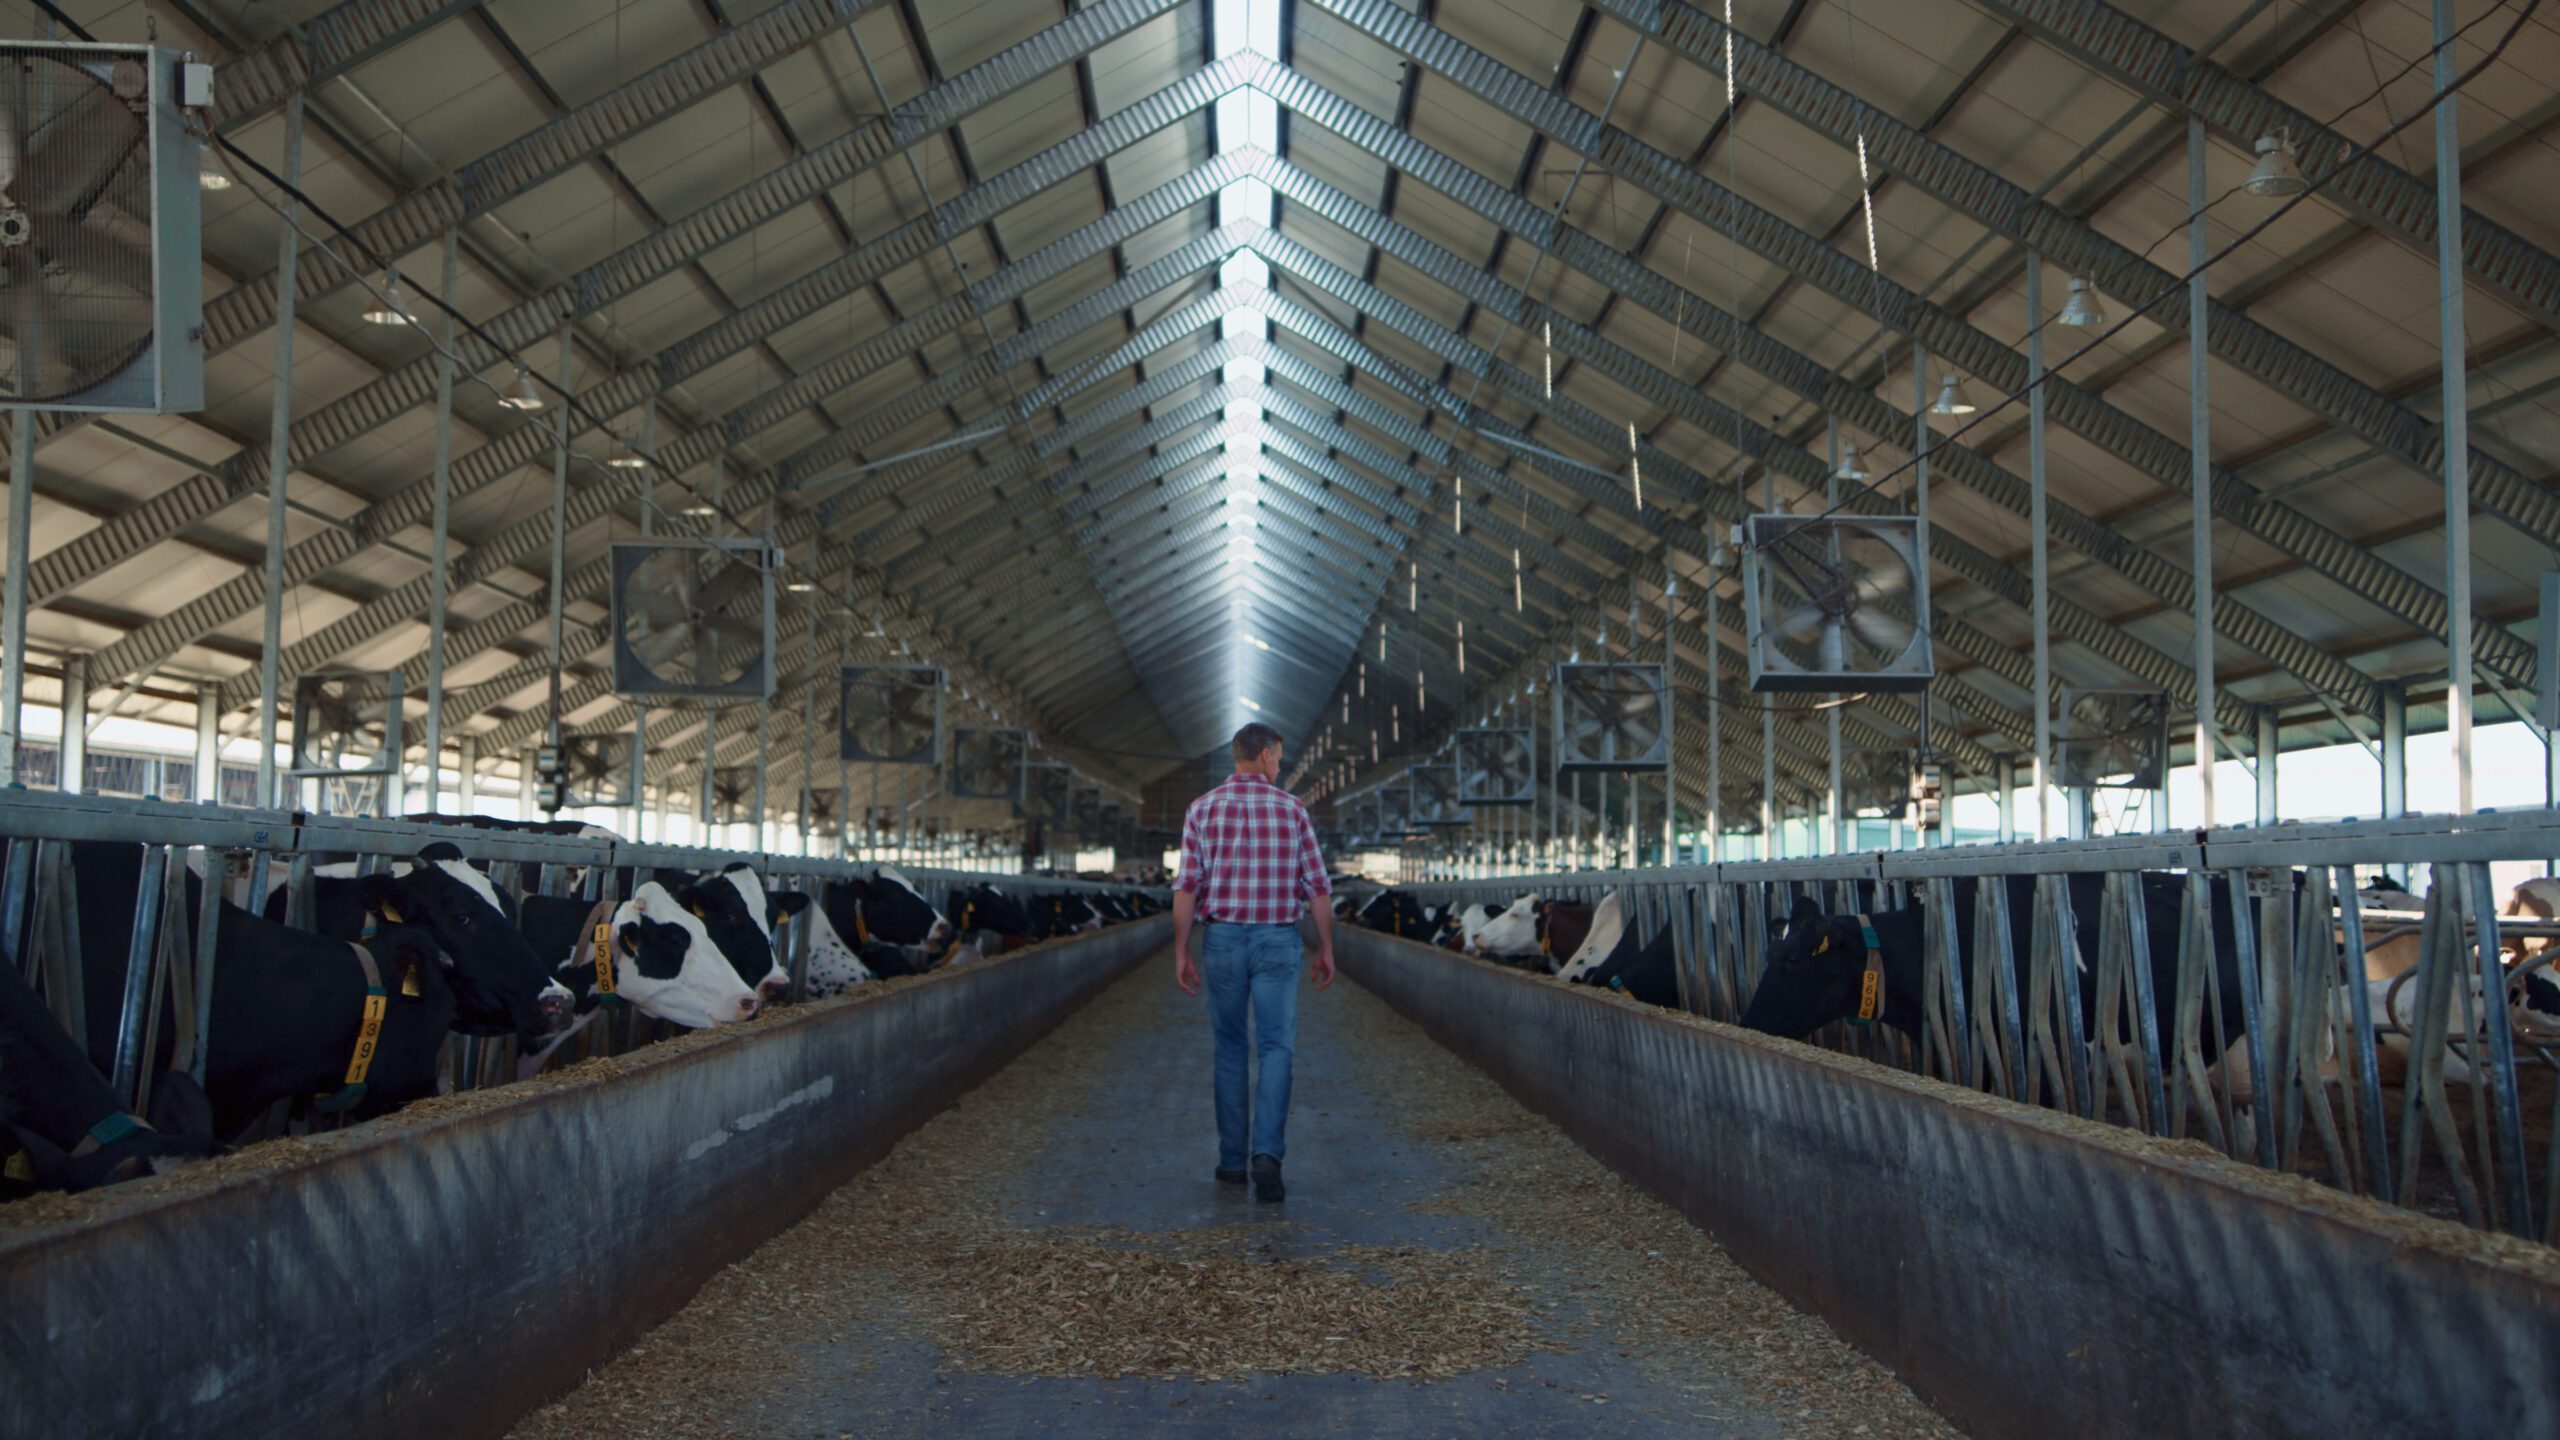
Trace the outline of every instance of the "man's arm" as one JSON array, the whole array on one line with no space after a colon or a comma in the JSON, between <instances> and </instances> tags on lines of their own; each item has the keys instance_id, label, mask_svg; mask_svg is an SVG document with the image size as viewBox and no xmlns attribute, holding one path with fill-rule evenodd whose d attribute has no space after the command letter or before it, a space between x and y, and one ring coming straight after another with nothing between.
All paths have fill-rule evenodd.
<instances>
[{"instance_id":1,"label":"man's arm","mask_svg":"<svg viewBox=\"0 0 2560 1440\"><path fill-rule=\"evenodd\" d=\"M1310 965L1310 973L1318 990L1328 988L1335 976L1330 904L1330 879L1325 870L1321 850L1309 815L1301 804L1297 816L1300 822L1300 888L1311 910L1317 935L1317 948Z\"/></svg>"},{"instance_id":2,"label":"man's arm","mask_svg":"<svg viewBox=\"0 0 2560 1440\"><path fill-rule=\"evenodd\" d=\"M1175 881L1173 904L1175 928L1176 982L1187 994L1198 994L1201 987L1200 973L1192 955L1189 942L1199 894L1206 884L1205 865L1198 839L1197 811L1187 811L1181 846L1181 869Z\"/></svg>"}]
</instances>

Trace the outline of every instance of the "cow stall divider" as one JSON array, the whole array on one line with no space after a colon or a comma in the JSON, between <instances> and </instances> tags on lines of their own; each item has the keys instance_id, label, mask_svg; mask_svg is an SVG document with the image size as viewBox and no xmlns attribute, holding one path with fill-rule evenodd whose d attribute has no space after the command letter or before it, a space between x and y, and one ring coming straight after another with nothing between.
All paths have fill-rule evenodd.
<instances>
[{"instance_id":1,"label":"cow stall divider","mask_svg":"<svg viewBox=\"0 0 2560 1440\"><path fill-rule=\"evenodd\" d=\"M1833 1022L1809 1038L1827 1048L1999 1097L2174 1139L2195 1139L2238 1161L2313 1177L2341 1190L2553 1245L2560 1233L2560 1012L2527 1007L2560 999L2560 925L2500 914L2490 866L2527 861L2538 875L2560 854L2560 811L2535 810L2316 825L2286 825L1428 883L1411 887L1421 901L1508 904L1524 893L1594 903L1618 891L1640 942L1672 931L1680 1008L1717 1021L1739 1021L1770 961L1771 927L1802 896L1834 916L1920 905L1925 915L1919 1032ZM2420 909L2366 913L2357 878L2407 874L2414 866L2430 880ZM1960 902L1961 882L2030 876L2029 953L2013 955L2009 883L1982 883ZM2175 935L2156 935L2144 895L2175 887ZM2228 928L2235 993L2217 984L2216 918ZM1959 945L1958 905L1969 903L1973 946ZM2241 1036L2227 1055L2201 1042L2205 1033ZM2367 984L2368 960L2400 977ZM2174 948L2175 965L2143 963ZM2095 923L2077 911L2094 897Z\"/></svg>"},{"instance_id":2,"label":"cow stall divider","mask_svg":"<svg viewBox=\"0 0 2560 1440\"><path fill-rule=\"evenodd\" d=\"M427 1104L307 1140L268 1163L252 1152L76 1196L77 1217L16 1221L0 1215L0 1436L357 1435L393 1440L499 1435L681 1307L706 1280L797 1220L896 1142L1169 942L1169 919L1157 916L813 1003L594 1066ZM725 1362L752 1368L768 1357L741 1353Z\"/></svg>"},{"instance_id":3,"label":"cow stall divider","mask_svg":"<svg viewBox=\"0 0 2560 1440\"><path fill-rule=\"evenodd\" d=\"M180 1018L166 1055L201 1082L210 1047L216 911L225 898L255 913L281 883L285 924L312 929L318 867L352 863L359 875L385 871L441 840L488 869L493 885L510 893L620 900L621 876L665 869L711 873L741 859L754 865L769 890L802 891L815 903L825 883L871 877L874 863L641 843L474 826L0 789L0 836L8 846L0 871L0 948L72 1035L87 1036L79 926L130 924L111 1087L136 1112L147 1108L164 1009ZM141 902L131 918L80 915L67 847L85 840L138 846L144 860ZM1019 895L1121 893L1138 887L983 872L899 868L920 895L941 910L955 887L993 883ZM505 1083L516 1074L517 1041L456 1035L447 1041L444 1066L455 1090ZM588 1051L620 1052L680 1030L621 1006ZM785 927L791 1000L804 997L812 925ZM183 908L188 870L222 880L202 886L193 925L168 924Z\"/></svg>"}]
</instances>

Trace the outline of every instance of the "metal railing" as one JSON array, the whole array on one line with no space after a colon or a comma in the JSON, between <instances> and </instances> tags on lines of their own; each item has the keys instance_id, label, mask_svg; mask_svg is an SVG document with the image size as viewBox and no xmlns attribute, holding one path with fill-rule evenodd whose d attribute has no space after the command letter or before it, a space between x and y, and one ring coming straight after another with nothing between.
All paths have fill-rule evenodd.
<instances>
[{"instance_id":1,"label":"metal railing","mask_svg":"<svg viewBox=\"0 0 2560 1440\"><path fill-rule=\"evenodd\" d=\"M2511 1011L2508 995L2531 975L2560 983L2560 925L2500 915L2490 865L2560 859L2560 810L2137 835L2085 841L1872 852L1825 857L1423 883L1409 887L1421 900L1507 903L1526 893L1595 903L1618 890L1640 942L1672 930L1681 1007L1714 1020L1739 1022L1769 962L1773 927L1803 895L1832 915L1920 906L1925 916L1918 1032L1830 1023L1811 1042L2002 1097L2170 1137L2198 1139L2229 1156L2480 1227L2560 1244L2560 1013ZM2013 955L2009 883L1974 886L1972 952L1959 945L1957 881L2032 876L2029 954ZM2359 874L2415 875L2429 876L2421 911L2368 915L2358 897ZM2178 908L2173 970L2148 926L2145 874L2171 876ZM2367 956L2382 943L2412 938L2416 957L2396 979L2368 984ZM2101 876L2094 948L2084 944L2069 876ZM2217 966L2215 912L2255 920L2231 926L2231 974ZM2225 1014L2218 972L2236 982L2238 1015ZM2501 960L2506 941L2521 941L2518 964Z\"/></svg>"},{"instance_id":2,"label":"metal railing","mask_svg":"<svg viewBox=\"0 0 2560 1440\"><path fill-rule=\"evenodd\" d=\"M441 839L489 868L493 884L510 892L617 900L621 876L671 868L709 873L742 858L755 864L768 889L818 895L829 881L869 878L876 863L550 835L468 826L0 789L0 948L85 1050L89 1032L78 927L103 923L130 926L110 1083L125 1104L144 1105L163 1011L177 1016L169 1065L202 1081L209 1052L218 904L225 899L258 912L282 876L286 923L311 928L317 866L352 861L362 874L383 870ZM139 901L132 917L79 915L59 877L69 867L69 842L133 843L143 851ZM939 910L954 888L995 883L1017 894L1124 893L1140 887L1044 877L893 867ZM456 1088L474 1088L513 1074L515 1040L453 1036L444 1059ZM787 928L791 999L804 997L812 926ZM625 1049L659 1025L632 1012L613 1028L608 1044ZM168 923L184 906L188 869L223 882L201 886L193 925Z\"/></svg>"}]
</instances>

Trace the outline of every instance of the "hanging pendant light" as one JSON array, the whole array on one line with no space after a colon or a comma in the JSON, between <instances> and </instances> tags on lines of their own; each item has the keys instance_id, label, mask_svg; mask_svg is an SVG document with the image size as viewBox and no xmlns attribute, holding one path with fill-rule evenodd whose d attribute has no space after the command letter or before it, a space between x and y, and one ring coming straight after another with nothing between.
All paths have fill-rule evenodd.
<instances>
[{"instance_id":1,"label":"hanging pendant light","mask_svg":"<svg viewBox=\"0 0 2560 1440\"><path fill-rule=\"evenodd\" d=\"M1861 462L1857 445L1853 443L1843 443L1840 464L1831 477L1835 480L1850 483L1862 483L1872 478L1871 472Z\"/></svg>"},{"instance_id":2,"label":"hanging pendant light","mask_svg":"<svg viewBox=\"0 0 2560 1440\"><path fill-rule=\"evenodd\" d=\"M368 323L381 326L405 326L414 324L415 320L408 312L396 269L386 269L384 290L376 299L374 305L363 312L361 317Z\"/></svg>"},{"instance_id":3,"label":"hanging pendant light","mask_svg":"<svg viewBox=\"0 0 2560 1440\"><path fill-rule=\"evenodd\" d=\"M1978 408L1964 395L1959 378L1951 373L1942 378L1941 390L1936 400L1930 407L1930 414L1956 416L1975 414Z\"/></svg>"},{"instance_id":4,"label":"hanging pendant light","mask_svg":"<svg viewBox=\"0 0 2560 1440\"><path fill-rule=\"evenodd\" d=\"M519 363L511 380L501 392L498 403L503 407L521 412L536 412L545 408L545 400L532 385L524 367Z\"/></svg>"},{"instance_id":5,"label":"hanging pendant light","mask_svg":"<svg viewBox=\"0 0 2560 1440\"><path fill-rule=\"evenodd\" d=\"M212 151L208 148L200 164L199 182L201 191L218 192L232 188L233 182L229 175L212 157Z\"/></svg>"},{"instance_id":6,"label":"hanging pendant light","mask_svg":"<svg viewBox=\"0 0 2560 1440\"><path fill-rule=\"evenodd\" d=\"M2256 163L2242 188L2254 196L2265 198L2281 198L2300 194L2309 187L2299 168L2295 151L2288 132L2280 130L2260 137L2255 141Z\"/></svg>"},{"instance_id":7,"label":"hanging pendant light","mask_svg":"<svg viewBox=\"0 0 2560 1440\"><path fill-rule=\"evenodd\" d=\"M606 462L610 467L623 470L638 470L648 468L650 462L627 442L622 442Z\"/></svg>"},{"instance_id":8,"label":"hanging pendant light","mask_svg":"<svg viewBox=\"0 0 2560 1440\"><path fill-rule=\"evenodd\" d=\"M1640 514L1644 508L1643 500L1637 430L1631 420L1628 424L1628 440L1630 451L1630 470L1635 510Z\"/></svg>"},{"instance_id":9,"label":"hanging pendant light","mask_svg":"<svg viewBox=\"0 0 2560 1440\"><path fill-rule=\"evenodd\" d=\"M2074 276L2069 279L2069 293L2065 306L2055 318L2055 324L2073 328L2095 328L2106 324L2106 315L2085 277Z\"/></svg>"}]
</instances>

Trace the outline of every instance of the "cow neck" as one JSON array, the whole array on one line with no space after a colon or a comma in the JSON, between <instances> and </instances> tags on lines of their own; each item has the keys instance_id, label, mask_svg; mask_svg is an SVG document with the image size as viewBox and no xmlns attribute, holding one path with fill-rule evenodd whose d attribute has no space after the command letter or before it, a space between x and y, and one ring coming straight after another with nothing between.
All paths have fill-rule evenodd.
<instances>
[{"instance_id":1,"label":"cow neck","mask_svg":"<svg viewBox=\"0 0 2560 1440\"><path fill-rule=\"evenodd\" d=\"M387 994L380 969L369 947L360 941L349 944L363 972L366 984L361 1023L341 1088L314 1101L313 1108L321 1113L339 1113L360 1102L368 1087L367 1077L377 1050L387 1006ZM369 915L365 934L369 938L377 932Z\"/></svg>"},{"instance_id":2,"label":"cow neck","mask_svg":"<svg viewBox=\"0 0 2560 1440\"><path fill-rule=\"evenodd\" d=\"M619 1002L617 971L612 944L612 914L619 906L610 898L597 900L577 929L575 943L584 948L592 973L592 992L603 1000Z\"/></svg>"},{"instance_id":3,"label":"cow neck","mask_svg":"<svg viewBox=\"0 0 2560 1440\"><path fill-rule=\"evenodd\" d=\"M1872 1025L1881 1017L1885 1009L1886 989L1881 941L1869 914L1860 913L1855 916L1865 953L1864 965L1855 1008L1849 1019L1853 1024Z\"/></svg>"}]
</instances>

